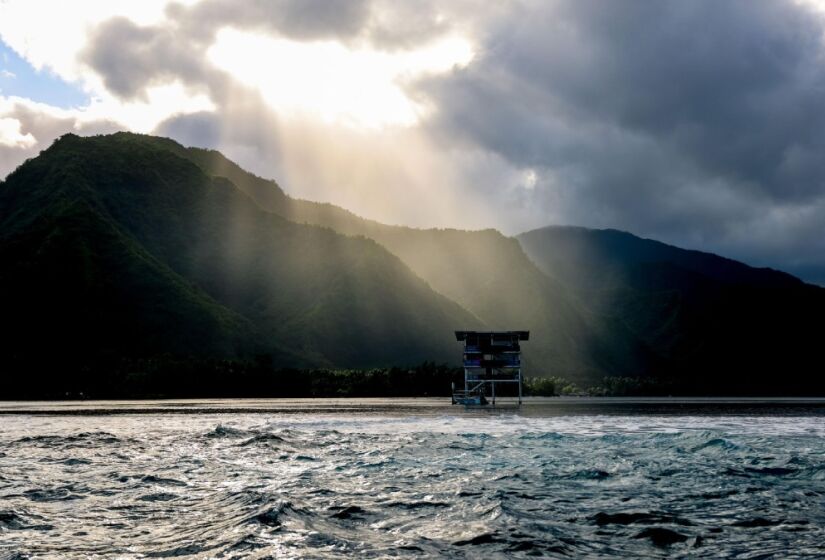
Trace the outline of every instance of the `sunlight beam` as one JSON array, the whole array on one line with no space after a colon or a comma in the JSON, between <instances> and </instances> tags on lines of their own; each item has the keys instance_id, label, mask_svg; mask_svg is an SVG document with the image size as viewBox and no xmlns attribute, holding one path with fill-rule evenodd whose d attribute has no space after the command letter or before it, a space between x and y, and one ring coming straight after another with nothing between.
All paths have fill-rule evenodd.
<instances>
[{"instance_id":1,"label":"sunlight beam","mask_svg":"<svg viewBox=\"0 0 825 560\"><path fill-rule=\"evenodd\" d=\"M466 39L455 37L445 38L414 50L389 52L364 48L353 48L336 41L301 42L241 32L226 27L219 32L216 42L210 49L207 55L211 62L243 83L258 90L269 105L282 117L314 118L328 124L341 124L357 128L377 129L387 126L412 126L429 110L425 104L410 97L404 89L405 85L423 76L444 73L469 63L473 57L472 47Z\"/></svg>"}]
</instances>

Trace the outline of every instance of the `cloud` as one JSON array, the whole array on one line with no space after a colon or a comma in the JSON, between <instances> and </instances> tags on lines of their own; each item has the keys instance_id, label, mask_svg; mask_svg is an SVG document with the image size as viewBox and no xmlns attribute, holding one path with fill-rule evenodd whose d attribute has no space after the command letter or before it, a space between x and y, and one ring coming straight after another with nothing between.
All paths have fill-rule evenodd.
<instances>
[{"instance_id":1,"label":"cloud","mask_svg":"<svg viewBox=\"0 0 825 560\"><path fill-rule=\"evenodd\" d=\"M35 144L37 140L29 133L21 134L21 124L19 120L7 117L4 117L0 119L0 145L6 146L27 148Z\"/></svg>"},{"instance_id":2,"label":"cloud","mask_svg":"<svg viewBox=\"0 0 825 560\"><path fill-rule=\"evenodd\" d=\"M428 111L426 104L412 98L405 92L404 83L421 75L437 75L468 64L473 55L471 46L459 37L445 38L414 49L388 52L364 48L349 48L337 42L301 42L239 32L227 29L220 32L215 43L207 53L207 59L232 76L234 80L260 91L271 107L284 117L308 116L329 123L345 123L356 127L379 128L391 125L408 126L416 124ZM250 52L267 61L274 72L262 72L257 60L248 58Z\"/></svg>"},{"instance_id":3,"label":"cloud","mask_svg":"<svg viewBox=\"0 0 825 560\"><path fill-rule=\"evenodd\" d=\"M280 35L296 39L349 38L359 33L365 25L369 12L369 3L363 0L355 0L331 3L325 0L248 0L241 2L230 0L206 0L188 7L174 4L166 11L170 17L178 22L184 33L190 37L199 37L207 44L220 28L225 27L275 32Z\"/></svg>"},{"instance_id":4,"label":"cloud","mask_svg":"<svg viewBox=\"0 0 825 560\"><path fill-rule=\"evenodd\" d=\"M142 25L157 21L163 17L167 0L86 0L80 5L73 2L53 2L49 0L7 0L0 3L0 39L28 61L37 70L50 70L69 82L83 83L88 87L94 86L95 76L88 73L85 66L77 55L87 43L89 29L118 14Z\"/></svg>"},{"instance_id":5,"label":"cloud","mask_svg":"<svg viewBox=\"0 0 825 560\"><path fill-rule=\"evenodd\" d=\"M60 109L44 104L17 97L0 97L0 177L4 177L27 159L36 156L38 152L46 148L58 137L68 132L75 132L79 134L102 134L114 132L123 128L120 124L104 118L88 118L88 115L79 115L77 111Z\"/></svg>"},{"instance_id":6,"label":"cloud","mask_svg":"<svg viewBox=\"0 0 825 560\"><path fill-rule=\"evenodd\" d=\"M168 0L149 0L138 2L127 0L89 0L80 7L72 4L33 0L0 2L0 39L39 72L48 73L84 92L90 100L87 104L71 110L65 122L72 121L74 128L65 131L78 131L88 124L100 121L119 123L119 127L148 133L161 121L175 114L208 110L214 107L203 89L186 82L186 74L171 64L171 53L158 49L150 50L147 55L158 55L157 59L140 68L134 66L130 69L113 66L110 70L122 72L117 76L92 69L84 55L91 40L111 26L123 34L124 48L117 47L117 42L105 45L115 62L133 64L139 60L136 56L129 59L117 56L130 44L135 45L134 30L161 28ZM148 66L165 60L170 69L162 80L153 80L146 74ZM121 95L129 83L117 80L125 80L129 72L136 73L132 81L140 91L135 95ZM55 115L55 108L46 105L30 103L30 107L40 107L47 116ZM106 61L105 54L98 55Z\"/></svg>"},{"instance_id":7,"label":"cloud","mask_svg":"<svg viewBox=\"0 0 825 560\"><path fill-rule=\"evenodd\" d=\"M416 225L454 225L454 218L470 208L460 225L487 226L493 218L481 203L467 203L468 193L443 151L433 149L421 130L409 130L426 111L426 100L406 96L405 83L418 76L452 72L454 64L466 64L472 56L466 43L435 13L435 6L421 2L419 17L412 22L386 15L391 11L389 3L353 4L345 10L331 10L313 2L243 3L209 0L189 7L169 6L166 20L142 26L126 18L111 18L95 26L80 56L122 102L144 101L148 89L175 79L190 91L203 92L214 105L214 109L171 115L154 130L188 144L220 149L249 169L268 177L276 177L293 195L334 202L372 218ZM319 10L331 12L320 19L310 15ZM307 19L306 25L293 26L291 22ZM441 181L455 185L445 190Z\"/></svg>"},{"instance_id":8,"label":"cloud","mask_svg":"<svg viewBox=\"0 0 825 560\"><path fill-rule=\"evenodd\" d=\"M349 40L361 35L370 15L369 2L358 0L331 4L322 0L205 0L189 5L172 2L165 8L166 18L142 24L127 16L114 16L88 26L89 33L82 49L77 49L81 63L88 65L102 79L107 90L124 99L140 97L147 86L177 79L191 85L208 85L215 89L228 80L226 76L216 72L207 57L207 51L216 41L220 30L233 29L250 33L259 32L265 35L304 40L336 39ZM244 55L260 67L261 59L254 51L247 51ZM269 70L260 68L262 74Z\"/></svg>"},{"instance_id":9,"label":"cloud","mask_svg":"<svg viewBox=\"0 0 825 560\"><path fill-rule=\"evenodd\" d=\"M107 90L125 100L146 99L146 91L148 87L178 80L191 83L202 81L204 70L203 65L190 44L184 38L176 35L175 30L167 27L141 27L125 17L115 17L99 25L91 34L88 46L82 51L81 56L102 78Z\"/></svg>"},{"instance_id":10,"label":"cloud","mask_svg":"<svg viewBox=\"0 0 825 560\"><path fill-rule=\"evenodd\" d=\"M507 18L493 22L487 31L486 47L471 65L445 80L436 80L421 86L440 109L432 134L496 153L512 167L535 169L537 178L530 200L540 211L514 220L541 226L543 216L553 215L568 223L625 228L680 244L718 250L759 263L793 267L795 258L823 253L825 184L825 142L825 111L820 100L825 87L822 20L803 5L777 1L753 2L730 0L689 2L524 2Z\"/></svg>"}]
</instances>

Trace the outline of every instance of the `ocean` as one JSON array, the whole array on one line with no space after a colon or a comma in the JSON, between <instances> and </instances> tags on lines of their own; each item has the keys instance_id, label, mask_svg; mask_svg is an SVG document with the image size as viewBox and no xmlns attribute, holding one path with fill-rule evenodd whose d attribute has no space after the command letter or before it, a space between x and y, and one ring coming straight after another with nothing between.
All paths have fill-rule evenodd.
<instances>
[{"instance_id":1,"label":"ocean","mask_svg":"<svg viewBox=\"0 0 825 560\"><path fill-rule=\"evenodd\" d=\"M142 401L128 402L0 403L0 558L384 558L388 557L525 558L825 558L825 400L618 399L530 399L521 407L472 410L447 404L449 399Z\"/></svg>"}]
</instances>

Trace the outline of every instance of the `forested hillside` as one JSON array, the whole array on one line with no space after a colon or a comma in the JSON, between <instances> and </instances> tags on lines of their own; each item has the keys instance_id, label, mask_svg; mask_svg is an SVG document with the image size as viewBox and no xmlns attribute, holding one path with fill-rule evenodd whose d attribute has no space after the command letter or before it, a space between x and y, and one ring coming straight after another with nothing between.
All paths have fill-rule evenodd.
<instances>
[{"instance_id":1,"label":"forested hillside","mask_svg":"<svg viewBox=\"0 0 825 560\"><path fill-rule=\"evenodd\" d=\"M452 332L456 325L481 326L475 317L433 290L394 255L372 240L345 236L328 229L296 224L262 209L227 179L210 176L169 148L169 141L127 133L101 137L64 136L38 157L24 164L0 184L0 299L9 333L3 341L10 359L20 366L53 355L65 364L72 356L81 363L109 356L186 355L207 355L231 358L266 353L284 365L368 366L458 360Z\"/></svg>"},{"instance_id":2,"label":"forested hillside","mask_svg":"<svg viewBox=\"0 0 825 560\"><path fill-rule=\"evenodd\" d=\"M509 238L494 230L419 229L379 224L332 205L292 199L274 182L246 172L218 152L184 147L169 139L126 133L84 138L68 134L0 182L0 301L5 317L4 359L12 375L46 371L55 376L112 370L127 376L132 363L147 371L170 371L164 364L218 360L250 364L243 370L259 372L286 367L366 368L416 365L426 361L456 364L461 356L452 331L467 329L530 329L531 341L524 345L526 370L529 376L558 376L584 387L611 378L663 381L693 392L760 392L780 381L786 393L819 387L819 318L825 309L825 289L810 286L785 273L751 267L723 257L674 247L621 232L551 227ZM213 366L231 376L232 365Z\"/></svg>"},{"instance_id":3,"label":"forested hillside","mask_svg":"<svg viewBox=\"0 0 825 560\"><path fill-rule=\"evenodd\" d=\"M804 283L795 277L776 270L754 268L733 260L707 253L682 249L619 231L564 227L549 227L521 234L518 238L528 255L545 273L564 285L566 290L592 312L615 317L671 363L673 370L697 385L732 391L760 387L796 393L814 385L822 387L821 318L825 312L825 289Z\"/></svg>"},{"instance_id":4,"label":"forested hillside","mask_svg":"<svg viewBox=\"0 0 825 560\"><path fill-rule=\"evenodd\" d=\"M598 379L606 375L650 375L664 370L667 366L650 349L621 323L605 316L589 312L570 298L563 286L543 273L527 258L516 239L506 237L496 230L468 231L449 229L420 229L387 225L364 219L336 206L291 198L273 181L263 179L245 171L216 151L177 147L183 154L213 176L228 178L267 209L296 222L322 225L343 233L374 239L399 257L418 275L438 291L470 311L490 328L532 330L532 340L524 348L526 362L534 375L560 375L583 382Z\"/></svg>"}]
</instances>

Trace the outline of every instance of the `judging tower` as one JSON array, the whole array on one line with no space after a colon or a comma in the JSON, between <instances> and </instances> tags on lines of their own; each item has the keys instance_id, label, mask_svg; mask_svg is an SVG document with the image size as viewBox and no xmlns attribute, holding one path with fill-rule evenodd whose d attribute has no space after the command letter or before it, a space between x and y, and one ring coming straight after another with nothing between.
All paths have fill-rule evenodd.
<instances>
[{"instance_id":1,"label":"judging tower","mask_svg":"<svg viewBox=\"0 0 825 560\"><path fill-rule=\"evenodd\" d=\"M480 405L487 404L487 395L491 397L494 405L496 397L496 385L502 383L509 384L516 383L518 387L518 404L522 403L522 375L520 342L529 340L529 331L455 331L456 339L464 344L463 357L464 379L464 390L453 392L453 404Z\"/></svg>"}]
</instances>

